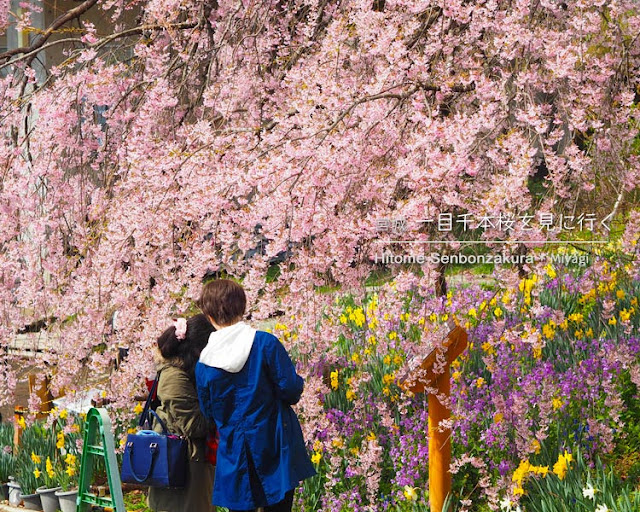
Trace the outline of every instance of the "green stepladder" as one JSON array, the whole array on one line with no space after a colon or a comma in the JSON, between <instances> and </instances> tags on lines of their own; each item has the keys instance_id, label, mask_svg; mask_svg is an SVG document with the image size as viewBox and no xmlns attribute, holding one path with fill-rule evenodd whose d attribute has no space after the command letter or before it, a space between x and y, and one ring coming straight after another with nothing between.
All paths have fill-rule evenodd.
<instances>
[{"instance_id":1,"label":"green stepladder","mask_svg":"<svg viewBox=\"0 0 640 512\"><path fill-rule=\"evenodd\" d=\"M86 419L86 427L82 453L78 495L76 505L76 512L89 512L92 505L109 508L116 512L126 512L123 499L122 488L116 456L114 440L109 417L104 408L91 408L88 413ZM95 457L100 457L104 459L110 493L110 497L100 497L90 492L90 488L92 481Z\"/></svg>"}]
</instances>

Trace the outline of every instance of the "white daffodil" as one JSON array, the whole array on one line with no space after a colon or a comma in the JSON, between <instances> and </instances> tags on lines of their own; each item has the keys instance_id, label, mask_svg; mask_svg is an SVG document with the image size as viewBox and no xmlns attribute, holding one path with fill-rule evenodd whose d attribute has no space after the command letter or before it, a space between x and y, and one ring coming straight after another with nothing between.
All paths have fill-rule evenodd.
<instances>
[{"instance_id":1,"label":"white daffodil","mask_svg":"<svg viewBox=\"0 0 640 512\"><path fill-rule=\"evenodd\" d=\"M404 488L404 492L403 493L406 499L410 501L416 501L418 497L415 487L412 487L408 485L407 484Z\"/></svg>"},{"instance_id":2,"label":"white daffodil","mask_svg":"<svg viewBox=\"0 0 640 512\"><path fill-rule=\"evenodd\" d=\"M592 500L595 500L595 494L598 490L594 488L590 482L584 490L583 488L582 493L584 498L588 498Z\"/></svg>"},{"instance_id":3,"label":"white daffodil","mask_svg":"<svg viewBox=\"0 0 640 512\"><path fill-rule=\"evenodd\" d=\"M499 505L501 510L506 510L504 511L511 512L512 510L512 502L508 496L506 496L500 501Z\"/></svg>"},{"instance_id":4,"label":"white daffodil","mask_svg":"<svg viewBox=\"0 0 640 512\"><path fill-rule=\"evenodd\" d=\"M600 504L602 505L598 505L595 511L596 512L611 512L605 504Z\"/></svg>"}]
</instances>

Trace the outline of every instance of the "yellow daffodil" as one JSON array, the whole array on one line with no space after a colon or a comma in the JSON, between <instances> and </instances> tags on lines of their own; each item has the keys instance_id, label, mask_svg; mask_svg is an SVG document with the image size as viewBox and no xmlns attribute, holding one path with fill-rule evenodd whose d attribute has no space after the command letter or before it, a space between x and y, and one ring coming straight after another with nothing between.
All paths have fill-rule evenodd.
<instances>
[{"instance_id":1,"label":"yellow daffodil","mask_svg":"<svg viewBox=\"0 0 640 512\"><path fill-rule=\"evenodd\" d=\"M534 452L535 454L539 454L541 450L541 446L540 442L536 439L534 439L531 444Z\"/></svg>"},{"instance_id":2,"label":"yellow daffodil","mask_svg":"<svg viewBox=\"0 0 640 512\"><path fill-rule=\"evenodd\" d=\"M55 474L52 463L50 457L47 457L45 465L45 469L47 474L50 478L54 478Z\"/></svg>"},{"instance_id":3,"label":"yellow daffodil","mask_svg":"<svg viewBox=\"0 0 640 512\"><path fill-rule=\"evenodd\" d=\"M512 476L512 481L517 483L521 487L522 482L529 471L531 466L528 460L522 460Z\"/></svg>"},{"instance_id":4,"label":"yellow daffodil","mask_svg":"<svg viewBox=\"0 0 640 512\"><path fill-rule=\"evenodd\" d=\"M488 354L490 355L494 355L496 352L492 344L488 341L481 345L482 350Z\"/></svg>"},{"instance_id":5,"label":"yellow daffodil","mask_svg":"<svg viewBox=\"0 0 640 512\"><path fill-rule=\"evenodd\" d=\"M555 334L555 324L552 320L550 322L544 325L542 329L543 334L546 338L550 340L554 338Z\"/></svg>"},{"instance_id":6,"label":"yellow daffodil","mask_svg":"<svg viewBox=\"0 0 640 512\"><path fill-rule=\"evenodd\" d=\"M333 390L337 390L338 388L338 370L337 370L330 372L331 386Z\"/></svg>"},{"instance_id":7,"label":"yellow daffodil","mask_svg":"<svg viewBox=\"0 0 640 512\"><path fill-rule=\"evenodd\" d=\"M558 477L561 481L565 478L567 470L568 470L573 459L572 455L565 450L564 454L560 454L557 461L553 467L553 471Z\"/></svg>"}]
</instances>

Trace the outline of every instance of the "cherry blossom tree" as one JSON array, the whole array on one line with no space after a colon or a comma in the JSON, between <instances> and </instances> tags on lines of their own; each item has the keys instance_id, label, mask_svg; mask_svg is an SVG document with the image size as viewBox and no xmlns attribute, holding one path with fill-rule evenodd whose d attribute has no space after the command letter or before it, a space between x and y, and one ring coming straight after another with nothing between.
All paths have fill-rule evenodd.
<instances>
[{"instance_id":1,"label":"cherry blossom tree","mask_svg":"<svg viewBox=\"0 0 640 512\"><path fill-rule=\"evenodd\" d=\"M467 235L463 226L440 232L432 221L443 214L494 220L473 233L480 240L518 240L495 250L523 252L537 246L523 242L558 237L540 223L538 212L572 215L594 214L593 236L608 236L601 219L623 216L637 199L640 170L637 118L640 12L634 0L563 1L555 0L320 0L116 1L84 0L25 45L0 54L0 114L2 118L0 206L0 340L10 340L23 326L42 321L59 340L45 362L55 366L54 387L73 387L78 366L101 369L112 363L118 345L130 348L128 359L111 382L113 399L127 399L150 367L149 348L170 317L187 313L205 277L220 271L242 279L249 293L252 317L260 319L283 309L302 315L308 343L321 337L312 329L326 297L313 291L325 283L359 291L384 250L428 252L426 241L455 240ZM379 219L405 219L413 245L384 242L396 235L379 233ZM55 46L63 49L65 59L36 76L37 54ZM102 9L114 23L107 32L85 20L86 13ZM0 27L28 26L28 17L16 21L6 2L0 8ZM425 280L442 280L442 266L424 265ZM53 35L75 23L81 35L53 39ZM500 229L494 219L529 219ZM1 382L11 389L15 378L8 369ZM135 24L123 21L130 9L136 10Z\"/></svg>"}]
</instances>

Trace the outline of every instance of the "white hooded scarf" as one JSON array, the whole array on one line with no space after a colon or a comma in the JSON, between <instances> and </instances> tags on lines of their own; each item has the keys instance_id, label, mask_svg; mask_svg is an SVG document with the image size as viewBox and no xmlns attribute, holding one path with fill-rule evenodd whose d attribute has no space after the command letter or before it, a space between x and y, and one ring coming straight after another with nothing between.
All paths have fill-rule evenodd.
<instances>
[{"instance_id":1,"label":"white hooded scarf","mask_svg":"<svg viewBox=\"0 0 640 512\"><path fill-rule=\"evenodd\" d=\"M244 366L249 356L254 341L256 330L244 322L239 322L230 326L224 327L210 334L207 346L203 349L200 355L199 361L207 366L221 369L233 373L238 373Z\"/></svg>"}]
</instances>

